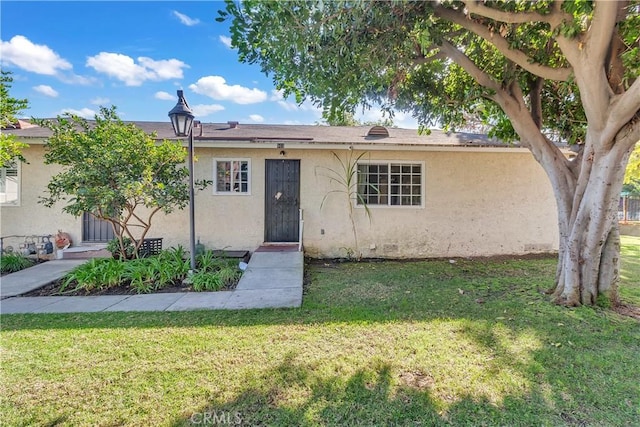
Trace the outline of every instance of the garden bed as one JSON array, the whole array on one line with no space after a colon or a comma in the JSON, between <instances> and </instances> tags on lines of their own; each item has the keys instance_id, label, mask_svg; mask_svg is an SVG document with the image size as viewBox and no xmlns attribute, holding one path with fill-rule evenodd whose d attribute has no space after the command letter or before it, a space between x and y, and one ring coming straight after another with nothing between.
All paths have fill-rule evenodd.
<instances>
[{"instance_id":1,"label":"garden bed","mask_svg":"<svg viewBox=\"0 0 640 427\"><path fill-rule=\"evenodd\" d=\"M158 255L139 259L123 260L108 258L94 258L79 266L59 280L25 294L22 296L86 296L109 295L125 295L159 293L209 291L223 291L235 289L242 273L238 259L220 256L212 251L206 251L196 257L196 272L189 276L190 262L186 257L187 253L181 248L172 248L160 252Z\"/></svg>"},{"instance_id":2,"label":"garden bed","mask_svg":"<svg viewBox=\"0 0 640 427\"><path fill-rule=\"evenodd\" d=\"M64 280L59 280L50 284L22 295L26 297L49 296L90 296L113 295L135 295L140 293L128 284L123 284L116 286L103 289L84 290L86 289L75 290L63 289ZM166 293L189 292L196 292L191 285L177 282L162 288L156 289L148 293ZM222 291L234 290L240 278L225 285L217 290Z\"/></svg>"}]
</instances>

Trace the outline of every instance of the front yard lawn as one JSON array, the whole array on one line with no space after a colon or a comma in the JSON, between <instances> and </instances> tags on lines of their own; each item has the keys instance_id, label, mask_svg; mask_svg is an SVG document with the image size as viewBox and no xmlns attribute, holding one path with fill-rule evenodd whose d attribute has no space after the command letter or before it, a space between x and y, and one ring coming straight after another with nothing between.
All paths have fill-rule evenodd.
<instances>
[{"instance_id":1,"label":"front yard lawn","mask_svg":"<svg viewBox=\"0 0 640 427\"><path fill-rule=\"evenodd\" d=\"M552 286L556 260L543 258L520 260L475 260L327 264L315 262L307 266L308 279L302 308L281 310L15 315L2 316L2 360L0 406L3 425L202 425L240 421L245 425L335 426L370 425L632 426L640 420L640 321L603 308L565 308L552 305L542 291ZM628 304L640 304L640 238L623 238L622 300Z\"/></svg>"}]
</instances>

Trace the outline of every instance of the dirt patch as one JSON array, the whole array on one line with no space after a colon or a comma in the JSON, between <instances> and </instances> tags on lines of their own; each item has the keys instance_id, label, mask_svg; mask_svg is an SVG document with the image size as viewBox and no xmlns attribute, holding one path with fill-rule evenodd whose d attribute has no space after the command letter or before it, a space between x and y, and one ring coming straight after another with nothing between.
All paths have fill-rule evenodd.
<instances>
[{"instance_id":1,"label":"dirt patch","mask_svg":"<svg viewBox=\"0 0 640 427\"><path fill-rule=\"evenodd\" d=\"M403 372L399 375L401 382L410 387L422 391L433 387L435 383L434 379L428 374L423 373L418 371L412 372Z\"/></svg>"},{"instance_id":2,"label":"dirt patch","mask_svg":"<svg viewBox=\"0 0 640 427\"><path fill-rule=\"evenodd\" d=\"M633 318L640 321L640 307L634 306L627 304L620 304L612 308L612 310L621 315Z\"/></svg>"},{"instance_id":3,"label":"dirt patch","mask_svg":"<svg viewBox=\"0 0 640 427\"><path fill-rule=\"evenodd\" d=\"M419 262L461 260L469 261L486 262L520 261L523 260L545 260L557 258L557 253L540 253L536 254L512 255L500 255L481 257L443 257L421 258L363 258L359 259L339 258L307 258L307 264L322 267L331 268L344 263L378 263L385 262L408 263Z\"/></svg>"},{"instance_id":4,"label":"dirt patch","mask_svg":"<svg viewBox=\"0 0 640 427\"><path fill-rule=\"evenodd\" d=\"M21 295L26 297L47 296L93 296L116 295L135 295L139 293L130 286L126 284L105 289L97 289L89 291L85 290L78 290L68 289L62 290L63 281L59 280L50 284ZM180 283L179 282L145 294L189 292L196 292L191 285ZM227 291L235 289L238 280L220 289L219 291Z\"/></svg>"}]
</instances>

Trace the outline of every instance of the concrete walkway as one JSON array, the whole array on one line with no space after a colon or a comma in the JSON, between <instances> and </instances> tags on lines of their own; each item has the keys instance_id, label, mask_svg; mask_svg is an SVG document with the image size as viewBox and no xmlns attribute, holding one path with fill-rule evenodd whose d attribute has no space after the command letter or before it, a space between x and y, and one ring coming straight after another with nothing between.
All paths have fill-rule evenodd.
<instances>
[{"instance_id":1,"label":"concrete walkway","mask_svg":"<svg viewBox=\"0 0 640 427\"><path fill-rule=\"evenodd\" d=\"M254 252L248 266L234 291L165 293L142 295L74 296L23 297L17 296L56 280L83 261L79 260L64 260L50 261L28 269L2 278L0 309L0 314L29 313L58 313L120 311L173 311L223 309L242 309L298 307L302 305L303 252ZM21 273L17 280L12 277ZM41 269L31 273L36 267ZM44 268L50 264L49 269Z\"/></svg>"}]
</instances>

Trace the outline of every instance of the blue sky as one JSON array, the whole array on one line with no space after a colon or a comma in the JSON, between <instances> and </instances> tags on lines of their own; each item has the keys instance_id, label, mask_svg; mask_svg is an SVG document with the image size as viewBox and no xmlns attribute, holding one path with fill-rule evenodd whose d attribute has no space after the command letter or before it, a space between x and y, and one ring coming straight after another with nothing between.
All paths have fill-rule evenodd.
<instances>
[{"instance_id":1,"label":"blue sky","mask_svg":"<svg viewBox=\"0 0 640 427\"><path fill-rule=\"evenodd\" d=\"M322 121L320 112L308 102L298 105L292 100L286 100L275 90L270 78L263 74L257 66L239 63L235 50L230 48L228 23L216 23L217 11L225 6L222 2L198 1L145 1L139 2L117 1L104 2L88 1L55 2L3 1L0 6L1 20L0 32L2 69L14 72L11 96L29 99L30 109L24 112L25 117L52 118L66 110L91 119L100 106L116 105L122 119L129 120L167 121L167 112L176 104L176 89L182 89L197 118L205 122L224 122L235 120L245 123L287 124L314 124ZM418 127L413 119L403 114L395 116L395 125L410 128ZM380 111L375 109L357 115L359 119L370 121L381 117Z\"/></svg>"}]
</instances>

